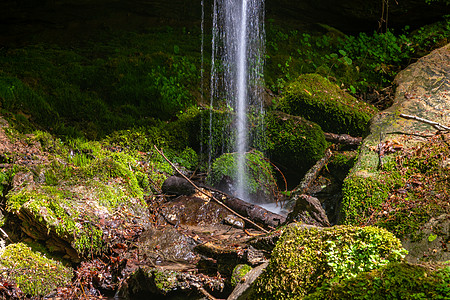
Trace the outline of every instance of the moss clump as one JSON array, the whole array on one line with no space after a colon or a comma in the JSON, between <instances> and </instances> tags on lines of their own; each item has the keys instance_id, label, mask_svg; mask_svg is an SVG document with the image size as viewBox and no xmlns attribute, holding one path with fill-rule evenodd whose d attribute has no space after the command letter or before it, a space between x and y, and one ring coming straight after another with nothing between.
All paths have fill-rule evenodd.
<instances>
[{"instance_id":1,"label":"moss clump","mask_svg":"<svg viewBox=\"0 0 450 300\"><path fill-rule=\"evenodd\" d=\"M21 186L11 189L5 197L8 212L15 214L21 219L29 235L40 240L46 240L50 236L61 239L75 249L79 257L101 253L107 244L108 238L103 236L103 227L114 221L119 224L131 224L131 219L145 220L138 224L144 226L148 210L143 195L151 192L152 188L159 189L165 177L165 171L172 173L172 168L159 155L154 155L150 152L143 153L133 149L124 149L114 144L74 139L63 142L43 133L39 133L34 137L30 137L30 142L40 141L46 152L47 160L38 167L23 168L22 173L31 175L29 181ZM58 252L67 251L66 246L49 245L54 248L49 250ZM122 216L123 220L113 217L118 210L124 210L130 213ZM73 251L69 250L71 259L78 260ZM187 158L194 155L186 149ZM122 231L118 229L117 237Z\"/></svg>"},{"instance_id":2,"label":"moss clump","mask_svg":"<svg viewBox=\"0 0 450 300\"><path fill-rule=\"evenodd\" d=\"M176 289L178 280L177 281L177 277L178 273L174 271L161 271L153 270L152 274L155 285L157 289L161 294L165 295L170 292Z\"/></svg>"},{"instance_id":3,"label":"moss clump","mask_svg":"<svg viewBox=\"0 0 450 300\"><path fill-rule=\"evenodd\" d=\"M97 219L92 219L86 220L87 215L82 214L87 212L85 206L80 212L81 204L75 207L70 199L77 199L76 193L59 191L55 188L38 191L31 191L23 190L20 192L12 194L7 197L7 210L16 214L31 217L29 227L34 227L37 223L47 228L49 233L52 232L62 239L72 244L72 246L80 255L97 254L101 251L103 243L102 239L103 233L101 229L94 225Z\"/></svg>"},{"instance_id":4,"label":"moss clump","mask_svg":"<svg viewBox=\"0 0 450 300\"><path fill-rule=\"evenodd\" d=\"M246 274L252 270L252 267L248 265L244 264L240 264L235 267L232 274L231 281L232 286L236 286L239 282L240 283L243 278Z\"/></svg>"},{"instance_id":5,"label":"moss clump","mask_svg":"<svg viewBox=\"0 0 450 300\"><path fill-rule=\"evenodd\" d=\"M281 112L274 111L267 114L265 119L267 140L267 151L274 162L282 166L287 166L296 173L300 174L307 171L318 159L322 158L325 151L328 145L322 130L317 124L308 121L302 118L288 115Z\"/></svg>"},{"instance_id":6,"label":"moss clump","mask_svg":"<svg viewBox=\"0 0 450 300\"><path fill-rule=\"evenodd\" d=\"M289 114L301 116L320 125L323 130L327 132L340 133L345 133L356 136L360 136L364 134L367 128L368 122L377 110L371 105L357 100L353 97L341 90L337 85L333 84L318 74L304 74L299 77L286 88L284 96L279 101L276 108Z\"/></svg>"},{"instance_id":7,"label":"moss clump","mask_svg":"<svg viewBox=\"0 0 450 300\"><path fill-rule=\"evenodd\" d=\"M392 263L374 271L361 273L355 277L330 285L325 285L314 293L304 298L306 299L316 300L325 299L355 299L359 300L386 299L449 299L450 291L450 268L449 266L436 270L432 267L413 265L405 263Z\"/></svg>"},{"instance_id":8,"label":"moss clump","mask_svg":"<svg viewBox=\"0 0 450 300\"><path fill-rule=\"evenodd\" d=\"M361 272L378 268L390 262L400 261L406 252L402 247L400 241L392 234L383 229L372 227L356 227L342 226L330 228L305 228L291 224L282 235L273 252L270 263L265 272L258 278L252 299L301 299L306 295L314 291L324 283L352 277Z\"/></svg>"},{"instance_id":9,"label":"moss clump","mask_svg":"<svg viewBox=\"0 0 450 300\"><path fill-rule=\"evenodd\" d=\"M8 270L2 274L7 274L6 277L13 282L26 294L33 296L45 296L58 287L62 287L70 283L73 273L71 269L62 265L61 263L48 258L37 252L33 252L29 247L21 243L9 245L0 251L0 265L3 270Z\"/></svg>"},{"instance_id":10,"label":"moss clump","mask_svg":"<svg viewBox=\"0 0 450 300\"><path fill-rule=\"evenodd\" d=\"M260 199L272 199L277 190L276 181L273 175L272 167L268 161L261 152L254 150L245 154L245 165L247 177L245 181L251 198ZM211 171L208 177L208 182L213 185L220 185L225 178L230 178L234 183L238 179L237 175L238 165L237 167L238 153L225 153L214 161L211 168Z\"/></svg>"}]
</instances>

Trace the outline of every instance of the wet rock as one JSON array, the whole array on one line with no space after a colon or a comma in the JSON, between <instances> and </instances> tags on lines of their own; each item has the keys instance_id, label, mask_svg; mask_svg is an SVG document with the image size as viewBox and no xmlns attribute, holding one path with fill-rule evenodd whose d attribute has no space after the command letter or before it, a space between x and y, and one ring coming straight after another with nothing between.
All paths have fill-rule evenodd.
<instances>
[{"instance_id":1,"label":"wet rock","mask_svg":"<svg viewBox=\"0 0 450 300\"><path fill-rule=\"evenodd\" d=\"M291 199L295 201L295 205L293 211L288 215L287 220L288 223L293 222L301 222L307 224L323 227L327 227L330 226L327 215L320 202L317 198L310 196L302 194Z\"/></svg>"},{"instance_id":2,"label":"wet rock","mask_svg":"<svg viewBox=\"0 0 450 300\"><path fill-rule=\"evenodd\" d=\"M224 224L232 226L236 228L243 229L245 226L245 224L243 220L234 215L228 215L228 216L224 218L223 223L224 221Z\"/></svg>"},{"instance_id":3,"label":"wet rock","mask_svg":"<svg viewBox=\"0 0 450 300\"><path fill-rule=\"evenodd\" d=\"M244 200L256 203L263 203L272 202L276 193L277 187L276 181L273 172L273 168L262 152L253 150L245 154L245 167L247 171L247 176L244 189L249 193ZM213 161L210 174L208 176L208 183L220 190L230 195L238 196L237 186L238 178L238 153L225 153Z\"/></svg>"},{"instance_id":4,"label":"wet rock","mask_svg":"<svg viewBox=\"0 0 450 300\"><path fill-rule=\"evenodd\" d=\"M185 179L181 177L175 176L169 176L164 182L162 186L162 190L165 194L170 195L180 196L181 195L191 195L195 193L196 191L194 187Z\"/></svg>"},{"instance_id":5,"label":"wet rock","mask_svg":"<svg viewBox=\"0 0 450 300\"><path fill-rule=\"evenodd\" d=\"M191 238L183 234L172 226L168 226L163 228L152 228L144 232L139 239L138 246L138 251L141 257L149 260L149 264L157 265L166 264L169 262L184 264L179 267L185 268L198 260L198 255L192 251L197 243Z\"/></svg>"},{"instance_id":6,"label":"wet rock","mask_svg":"<svg viewBox=\"0 0 450 300\"><path fill-rule=\"evenodd\" d=\"M161 298L165 299L179 297L178 299L198 299L202 298L202 293L198 291L203 289L209 293L213 294L220 294L224 289L225 283L223 278L214 278L203 275L198 275L158 269L147 267L137 269L124 283L119 292L119 296L125 299L143 299L147 296L147 299Z\"/></svg>"},{"instance_id":7,"label":"wet rock","mask_svg":"<svg viewBox=\"0 0 450 300\"><path fill-rule=\"evenodd\" d=\"M242 259L243 253L242 249L236 248L230 245L223 245L215 244L211 242L206 242L195 247L195 251L202 255L215 259L217 263L218 272L226 276L231 276L233 270L236 265L245 261Z\"/></svg>"},{"instance_id":8,"label":"wet rock","mask_svg":"<svg viewBox=\"0 0 450 300\"><path fill-rule=\"evenodd\" d=\"M201 198L202 195L196 194L192 196L181 196L176 198L171 201L160 204L158 209L159 209L162 224L167 221L174 225L190 225L201 226L217 224L221 224L223 218L229 214L228 211L213 201L209 201L210 199Z\"/></svg>"},{"instance_id":9,"label":"wet rock","mask_svg":"<svg viewBox=\"0 0 450 300\"><path fill-rule=\"evenodd\" d=\"M261 236L256 237L247 242L249 243L248 244L257 249L267 251L265 252L270 253L273 249L278 241L283 231L282 229L279 229L268 234Z\"/></svg>"}]
</instances>

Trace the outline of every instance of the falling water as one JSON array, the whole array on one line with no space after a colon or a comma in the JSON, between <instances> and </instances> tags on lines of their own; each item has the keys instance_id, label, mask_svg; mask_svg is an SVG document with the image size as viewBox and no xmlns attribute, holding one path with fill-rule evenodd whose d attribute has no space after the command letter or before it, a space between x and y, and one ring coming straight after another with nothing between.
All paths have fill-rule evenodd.
<instances>
[{"instance_id":1,"label":"falling water","mask_svg":"<svg viewBox=\"0 0 450 300\"><path fill-rule=\"evenodd\" d=\"M211 107L224 99L227 105L234 113L236 118L233 123L232 133L226 137L235 136L235 144L231 150L238 153L237 181L236 192L238 197L247 200L246 181L245 154L252 142L249 132L248 115L254 113L262 115L261 91L263 86L262 74L264 57L264 0L214 0L213 6L212 53L211 86Z\"/></svg>"},{"instance_id":2,"label":"falling water","mask_svg":"<svg viewBox=\"0 0 450 300\"><path fill-rule=\"evenodd\" d=\"M242 199L248 198L246 194L245 183L246 185L245 174L245 152L247 148L247 131L248 133L247 125L247 88L248 84L247 79L247 31L247 0L242 0L240 18L238 26L238 33L239 33L237 49L237 129L237 151L238 155L237 166L237 196Z\"/></svg>"}]
</instances>

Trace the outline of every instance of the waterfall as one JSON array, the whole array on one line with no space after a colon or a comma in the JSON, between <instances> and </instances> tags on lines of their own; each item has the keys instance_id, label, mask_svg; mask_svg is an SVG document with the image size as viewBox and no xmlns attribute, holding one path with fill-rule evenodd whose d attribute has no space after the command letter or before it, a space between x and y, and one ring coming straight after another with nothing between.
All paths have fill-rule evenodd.
<instances>
[{"instance_id":1,"label":"waterfall","mask_svg":"<svg viewBox=\"0 0 450 300\"><path fill-rule=\"evenodd\" d=\"M262 102L264 47L264 0L214 0L212 18L213 23L212 30L211 101L210 106L214 107L226 105L232 112L235 117L230 134L225 134L225 138L234 139L234 143L228 151L237 152L237 173L236 196L247 201L248 195L246 180L245 153L253 143L252 138L249 134L249 127L248 116L252 114L263 115ZM210 120L210 134L212 129Z\"/></svg>"}]
</instances>

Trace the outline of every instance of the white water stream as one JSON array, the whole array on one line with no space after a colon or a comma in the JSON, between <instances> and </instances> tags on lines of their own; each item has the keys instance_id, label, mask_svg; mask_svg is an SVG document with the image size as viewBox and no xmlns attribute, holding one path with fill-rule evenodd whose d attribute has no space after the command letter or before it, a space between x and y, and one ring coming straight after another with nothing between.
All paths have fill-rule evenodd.
<instances>
[{"instance_id":1,"label":"white water stream","mask_svg":"<svg viewBox=\"0 0 450 300\"><path fill-rule=\"evenodd\" d=\"M248 189L245 158L245 154L253 143L254 138L250 134L248 116L252 114L263 115L262 102L264 47L265 36L264 31L264 0L214 0L212 19L213 23L212 30L212 55L211 78L211 100L210 104L212 108L225 104L235 117L232 127L228 134L224 134L224 138L233 140L234 144L224 151L238 152L237 167L237 173L236 196L248 201ZM209 148L213 147L211 138ZM208 160L211 164L211 153ZM210 134L212 129L210 121Z\"/></svg>"}]
</instances>

